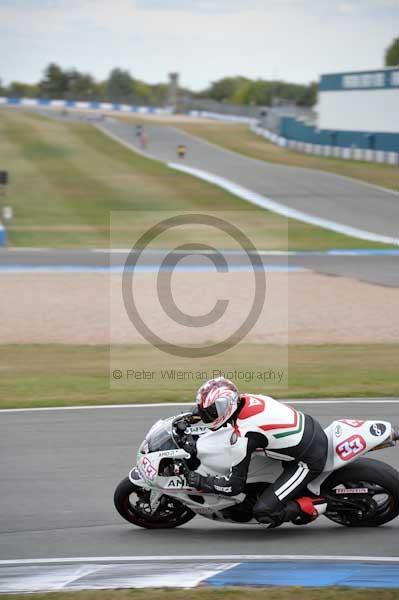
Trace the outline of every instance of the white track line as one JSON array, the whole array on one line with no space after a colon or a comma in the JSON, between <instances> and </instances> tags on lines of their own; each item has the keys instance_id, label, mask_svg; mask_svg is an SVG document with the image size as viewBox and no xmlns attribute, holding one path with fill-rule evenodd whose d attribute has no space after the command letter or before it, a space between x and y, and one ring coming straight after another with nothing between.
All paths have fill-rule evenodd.
<instances>
[{"instance_id":1,"label":"white track line","mask_svg":"<svg viewBox=\"0 0 399 600\"><path fill-rule=\"evenodd\" d=\"M359 239L391 245L399 246L399 238L396 238L363 230L312 215L289 207L264 196L224 178L200 169L191 167L173 162L166 162L167 166L172 169L188 174L220 187L240 198L277 214L329 230ZM155 161L165 163L121 138L116 134L110 132L104 127L100 125L94 125L97 129L114 140L129 149ZM383 190L388 192L391 190Z\"/></svg>"},{"instance_id":2,"label":"white track line","mask_svg":"<svg viewBox=\"0 0 399 600\"><path fill-rule=\"evenodd\" d=\"M111 556L56 558L19 559L11 560L0 560L0 566L14 565L59 564L82 563L98 562L103 563L136 562L162 562L185 561L213 561L217 560L240 561L252 560L261 561L282 561L286 560L299 561L325 561L354 562L358 561L367 562L384 562L399 563L399 557L390 556L386 557L382 556L361 556L357 555L353 556L317 555L288 555L205 555L161 556Z\"/></svg>"},{"instance_id":3,"label":"white track line","mask_svg":"<svg viewBox=\"0 0 399 600\"><path fill-rule=\"evenodd\" d=\"M22 408L0 409L0 414L4 413L23 412L38 412L55 411L78 410L124 409L139 408L155 408L178 407L184 407L188 408L194 404L189 402L177 402L173 403L154 403L132 404L98 405L72 406L50 407ZM399 398L343 398L341 399L309 399L281 400L286 404L320 405L329 404L381 404L399 404Z\"/></svg>"},{"instance_id":4,"label":"white track line","mask_svg":"<svg viewBox=\"0 0 399 600\"><path fill-rule=\"evenodd\" d=\"M224 178L205 171L176 163L171 162L167 165L172 169L180 171L198 178L212 184L216 185L238 197L272 212L289 218L359 239L391 245L399 246L399 238L395 238L381 234L370 232L322 218L294 209L282 204Z\"/></svg>"}]
</instances>

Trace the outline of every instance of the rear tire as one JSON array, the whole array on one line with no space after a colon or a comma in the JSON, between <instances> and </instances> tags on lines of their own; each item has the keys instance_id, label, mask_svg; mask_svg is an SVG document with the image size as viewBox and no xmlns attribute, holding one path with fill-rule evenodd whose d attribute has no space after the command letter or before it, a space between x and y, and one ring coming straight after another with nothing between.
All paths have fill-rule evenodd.
<instances>
[{"instance_id":1,"label":"rear tire","mask_svg":"<svg viewBox=\"0 0 399 600\"><path fill-rule=\"evenodd\" d=\"M148 529L168 529L177 527L182 525L194 518L195 513L178 501L168 496L162 496L160 505L154 514L149 509L149 492L140 487L133 484L127 476L118 485L114 494L114 505L119 514L127 521L135 525ZM134 495L137 499L132 502L130 497Z\"/></svg>"},{"instance_id":2,"label":"rear tire","mask_svg":"<svg viewBox=\"0 0 399 600\"><path fill-rule=\"evenodd\" d=\"M369 518L366 517L343 521L338 518L328 514L328 509L325 516L331 520L345 526L352 527L376 527L384 524L396 518L399 514L399 475L398 471L389 465L378 460L367 458L360 458L355 462L332 473L323 484L321 488L321 496L330 493L337 486L342 485L345 487L367 487L374 484L384 489L386 498L380 500L380 505L376 508L375 513Z\"/></svg>"}]
</instances>

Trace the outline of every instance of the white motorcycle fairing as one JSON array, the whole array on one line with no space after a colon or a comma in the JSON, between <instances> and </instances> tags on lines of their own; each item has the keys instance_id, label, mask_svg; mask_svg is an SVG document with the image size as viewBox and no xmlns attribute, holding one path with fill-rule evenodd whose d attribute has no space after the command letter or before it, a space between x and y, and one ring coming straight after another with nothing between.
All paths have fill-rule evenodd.
<instances>
[{"instance_id":1,"label":"white motorcycle fairing","mask_svg":"<svg viewBox=\"0 0 399 600\"><path fill-rule=\"evenodd\" d=\"M224 509L241 503L246 498L244 493L231 497L215 494L205 494L189 487L184 475L166 476L159 475L162 459L189 459L191 455L182 449L172 449L143 454L139 453L136 466L129 472L129 478L132 483L151 491L150 503L154 511L162 495L166 494L177 499L196 513L211 519L230 521L220 512ZM323 473L308 485L308 489L314 494L318 495L322 484L332 472L343 467L368 452L390 440L393 426L387 421L367 421L348 419L342 419L334 422L325 429L329 445L328 456ZM213 431L201 426L197 426L192 428L199 437L197 443L197 456L201 462L198 472L203 475L216 475L227 476L233 466L241 462L246 453L246 440L238 437L236 442L232 443L233 428L229 426ZM253 453L248 473L247 483L273 483L283 471L282 461L268 456L264 449Z\"/></svg>"},{"instance_id":2,"label":"white motorcycle fairing","mask_svg":"<svg viewBox=\"0 0 399 600\"><path fill-rule=\"evenodd\" d=\"M331 473L345 466L365 454L390 440L392 435L392 427L391 423L384 421L373 420L339 419L341 420L335 421L324 430L328 439L328 457L322 474L316 478L308 485L308 489L314 494L319 495L321 486Z\"/></svg>"},{"instance_id":3,"label":"white motorcycle fairing","mask_svg":"<svg viewBox=\"0 0 399 600\"><path fill-rule=\"evenodd\" d=\"M245 493L230 497L217 494L205 494L188 486L185 477L181 475L167 477L158 475L162 459L189 459L190 455L182 449L155 452L138 456L137 465L129 472L129 478L131 482L144 488L151 490L150 503L154 510L162 494L167 494L176 498L196 513L208 518L219 520L231 521L219 512L241 503L245 498ZM198 472L203 475L228 475L232 467L243 459L246 453L246 441L239 438L236 444L229 444L233 431L232 427L226 426L214 432L202 426L200 431L196 428L195 433L200 436L197 442L197 456L201 462ZM264 449L253 454L250 464L247 483L266 482L273 482L282 472L281 462L265 457Z\"/></svg>"}]
</instances>

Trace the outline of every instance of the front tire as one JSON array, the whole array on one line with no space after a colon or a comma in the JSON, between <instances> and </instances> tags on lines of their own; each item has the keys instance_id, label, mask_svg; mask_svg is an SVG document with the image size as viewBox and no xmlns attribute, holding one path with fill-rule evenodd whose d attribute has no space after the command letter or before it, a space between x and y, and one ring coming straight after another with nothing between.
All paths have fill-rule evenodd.
<instances>
[{"instance_id":1,"label":"front tire","mask_svg":"<svg viewBox=\"0 0 399 600\"><path fill-rule=\"evenodd\" d=\"M117 511L124 519L133 524L146 529L168 529L177 527L182 525L193 519L196 514L180 502L166 495L162 496L159 507L153 514L149 504L149 498L150 492L132 483L128 477L127 477L118 484L114 494L114 504Z\"/></svg>"},{"instance_id":2,"label":"front tire","mask_svg":"<svg viewBox=\"0 0 399 600\"><path fill-rule=\"evenodd\" d=\"M335 488L342 486L346 488L368 488L370 492L365 500L355 494L347 495L349 501L357 503L360 510L364 511L362 516L353 513L331 509L330 502L325 516L335 522L348 527L376 527L389 522L399 515L399 473L391 466L378 460L367 458L360 458L355 462L332 473L323 484L321 488L321 495L333 496ZM369 503L370 511L364 510L367 502ZM374 495L372 491L373 487L376 487ZM338 504L340 496L336 495ZM341 500L346 500L343 495Z\"/></svg>"}]
</instances>

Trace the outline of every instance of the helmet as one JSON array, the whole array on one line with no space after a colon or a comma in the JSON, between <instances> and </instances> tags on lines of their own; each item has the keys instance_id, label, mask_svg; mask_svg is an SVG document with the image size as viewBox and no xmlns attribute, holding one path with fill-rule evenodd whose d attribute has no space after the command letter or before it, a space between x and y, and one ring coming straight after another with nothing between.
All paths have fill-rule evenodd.
<instances>
[{"instance_id":1,"label":"helmet","mask_svg":"<svg viewBox=\"0 0 399 600\"><path fill-rule=\"evenodd\" d=\"M215 430L221 427L234 413L237 410L240 396L237 388L234 383L229 380L222 377L209 380L199 388L196 398L198 410L202 420L210 429Z\"/></svg>"}]
</instances>

